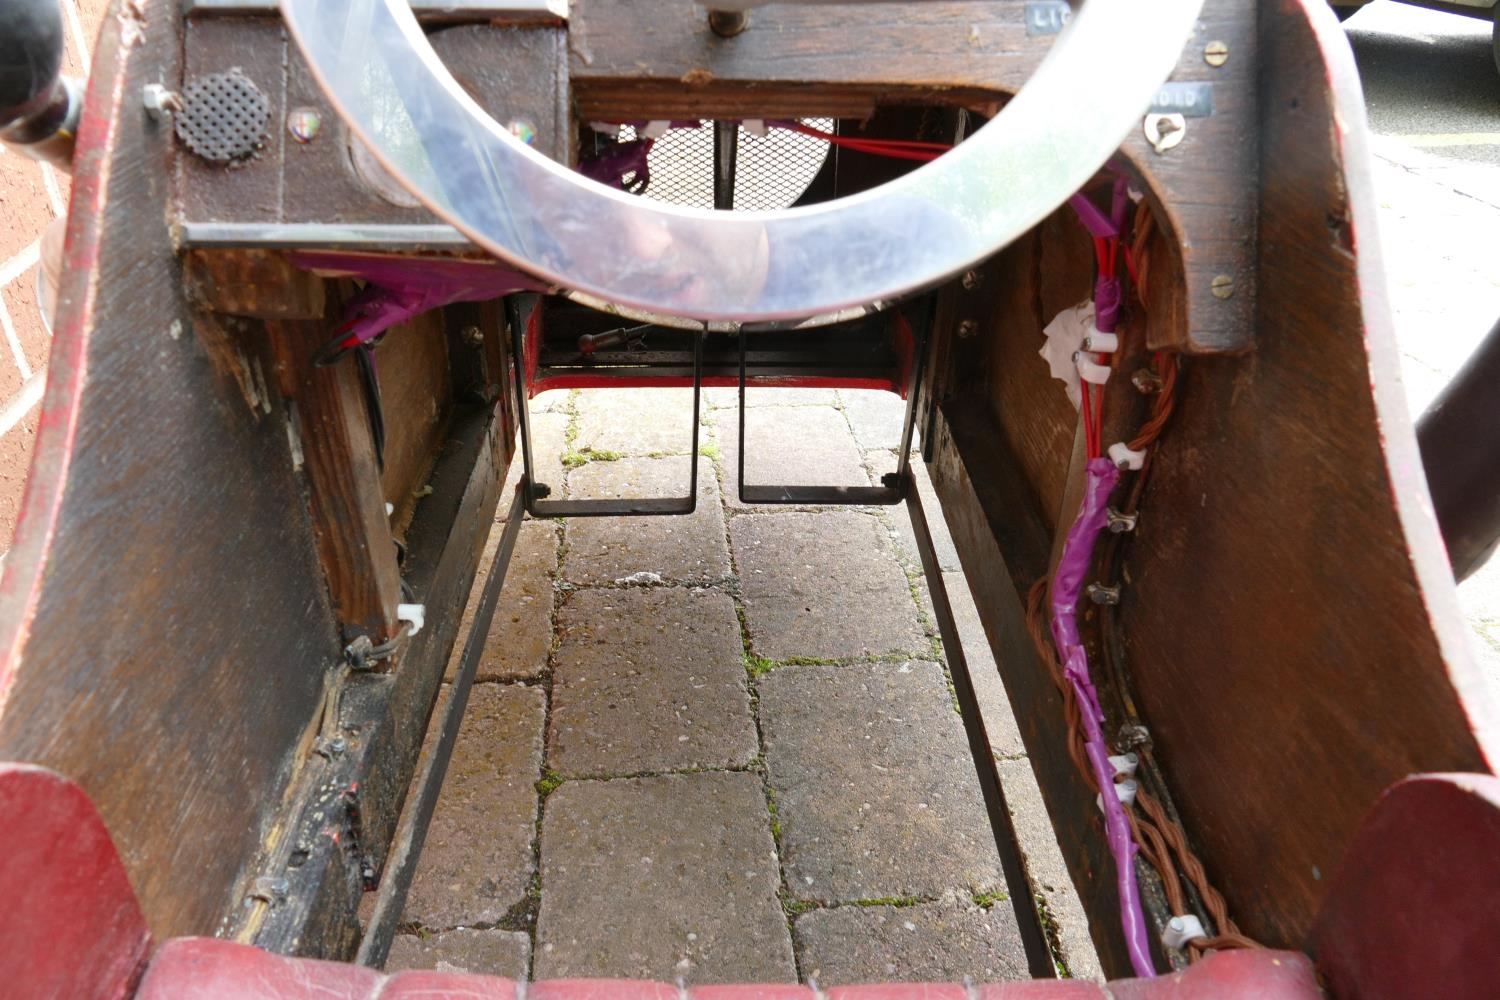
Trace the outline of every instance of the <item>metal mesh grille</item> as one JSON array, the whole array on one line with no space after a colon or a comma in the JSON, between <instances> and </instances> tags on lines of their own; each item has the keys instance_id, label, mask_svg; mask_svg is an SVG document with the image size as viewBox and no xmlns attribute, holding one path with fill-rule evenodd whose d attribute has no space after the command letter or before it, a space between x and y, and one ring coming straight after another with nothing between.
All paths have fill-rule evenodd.
<instances>
[{"instance_id":1,"label":"metal mesh grille","mask_svg":"<svg viewBox=\"0 0 1500 1000\"><path fill-rule=\"evenodd\" d=\"M265 139L269 112L269 101L252 81L237 70L227 72L197 77L187 83L182 92L182 109L175 117L175 133L193 152L212 162L229 162L250 156Z\"/></svg>"},{"instance_id":2,"label":"metal mesh grille","mask_svg":"<svg viewBox=\"0 0 1500 1000\"><path fill-rule=\"evenodd\" d=\"M828 156L829 143L784 129L769 128L765 136L758 136L740 128L734 206L739 211L766 211L790 207L805 191ZM649 155L650 184L644 196L671 203L706 208L713 208L713 123L704 120L698 128L673 128L657 139ZM831 132L833 119L808 119L807 125ZM620 138L627 141L636 137L634 128L624 126Z\"/></svg>"}]
</instances>

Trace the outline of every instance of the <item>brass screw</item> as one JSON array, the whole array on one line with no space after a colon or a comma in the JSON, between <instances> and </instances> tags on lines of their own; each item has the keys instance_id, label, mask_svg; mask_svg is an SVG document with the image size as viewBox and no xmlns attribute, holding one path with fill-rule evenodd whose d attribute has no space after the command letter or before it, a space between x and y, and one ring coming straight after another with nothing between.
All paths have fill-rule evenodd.
<instances>
[{"instance_id":1,"label":"brass screw","mask_svg":"<svg viewBox=\"0 0 1500 1000\"><path fill-rule=\"evenodd\" d=\"M1213 295L1220 299L1228 299L1234 294L1234 284L1232 278L1224 273L1214 277L1211 282L1211 290Z\"/></svg>"},{"instance_id":2,"label":"brass screw","mask_svg":"<svg viewBox=\"0 0 1500 1000\"><path fill-rule=\"evenodd\" d=\"M967 339L972 337L978 332L978 326L977 322L971 319L966 319L961 321L958 327L958 336L962 339Z\"/></svg>"},{"instance_id":3,"label":"brass screw","mask_svg":"<svg viewBox=\"0 0 1500 1000\"><path fill-rule=\"evenodd\" d=\"M1216 40L1208 43L1204 50L1204 58L1206 63L1215 68L1223 66L1228 59L1229 49L1225 42Z\"/></svg>"}]
</instances>

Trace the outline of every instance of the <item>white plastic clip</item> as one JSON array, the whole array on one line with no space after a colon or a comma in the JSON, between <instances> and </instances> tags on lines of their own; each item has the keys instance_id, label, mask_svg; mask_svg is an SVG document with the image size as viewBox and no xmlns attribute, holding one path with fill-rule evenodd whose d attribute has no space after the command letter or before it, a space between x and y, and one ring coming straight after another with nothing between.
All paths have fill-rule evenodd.
<instances>
[{"instance_id":1,"label":"white plastic clip","mask_svg":"<svg viewBox=\"0 0 1500 1000\"><path fill-rule=\"evenodd\" d=\"M638 137L642 138L657 139L663 136L671 127L671 121L650 121L643 127L638 130Z\"/></svg>"},{"instance_id":2,"label":"white plastic clip","mask_svg":"<svg viewBox=\"0 0 1500 1000\"><path fill-rule=\"evenodd\" d=\"M1116 442L1108 448L1108 457L1119 468L1137 472L1143 467L1147 452L1131 450L1125 442Z\"/></svg>"},{"instance_id":3,"label":"white plastic clip","mask_svg":"<svg viewBox=\"0 0 1500 1000\"><path fill-rule=\"evenodd\" d=\"M1074 358L1080 377L1087 383L1101 385L1106 384L1111 372L1110 366L1095 363L1083 351L1076 353Z\"/></svg>"},{"instance_id":4,"label":"white plastic clip","mask_svg":"<svg viewBox=\"0 0 1500 1000\"><path fill-rule=\"evenodd\" d=\"M767 134L767 127L764 120L756 119L746 119L741 122L741 126L745 132L755 137L764 138Z\"/></svg>"},{"instance_id":5,"label":"white plastic clip","mask_svg":"<svg viewBox=\"0 0 1500 1000\"><path fill-rule=\"evenodd\" d=\"M1118 800L1127 808L1133 805L1138 789L1138 784L1132 777L1123 781L1115 782L1112 787ZM1096 800L1096 806L1103 812L1102 795L1097 795Z\"/></svg>"},{"instance_id":6,"label":"white plastic clip","mask_svg":"<svg viewBox=\"0 0 1500 1000\"><path fill-rule=\"evenodd\" d=\"M1182 950L1191 940L1208 937L1199 917L1191 913L1180 916L1174 916L1168 922L1161 935L1162 942L1168 949Z\"/></svg>"},{"instance_id":7,"label":"white plastic clip","mask_svg":"<svg viewBox=\"0 0 1500 1000\"><path fill-rule=\"evenodd\" d=\"M1103 332L1092 327L1081 343L1084 350L1102 353L1112 353L1118 349L1118 337L1116 333Z\"/></svg>"},{"instance_id":8,"label":"white plastic clip","mask_svg":"<svg viewBox=\"0 0 1500 1000\"><path fill-rule=\"evenodd\" d=\"M396 613L398 620L409 623L411 627L408 635L415 636L421 631L425 623L425 604L398 604Z\"/></svg>"},{"instance_id":9,"label":"white plastic clip","mask_svg":"<svg viewBox=\"0 0 1500 1000\"><path fill-rule=\"evenodd\" d=\"M1132 751L1121 755L1112 755L1107 758L1117 775L1122 774L1132 778L1136 773L1139 763L1139 756Z\"/></svg>"}]
</instances>

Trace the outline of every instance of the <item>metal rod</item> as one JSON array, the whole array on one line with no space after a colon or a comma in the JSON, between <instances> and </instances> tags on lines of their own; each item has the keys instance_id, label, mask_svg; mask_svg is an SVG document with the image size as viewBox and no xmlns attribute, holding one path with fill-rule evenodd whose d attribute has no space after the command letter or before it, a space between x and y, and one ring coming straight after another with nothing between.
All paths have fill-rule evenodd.
<instances>
[{"instance_id":1,"label":"metal rod","mask_svg":"<svg viewBox=\"0 0 1500 1000\"><path fill-rule=\"evenodd\" d=\"M527 512L536 517L636 516L682 515L695 513L698 493L698 459L705 332L694 331L693 372L693 396L690 453L690 472L687 495L680 497L666 497L611 499L544 500L551 488L533 481L535 469L529 427L529 404L526 387L525 328L518 315L513 321L512 347L517 397L517 419L524 469L519 488L523 496ZM532 308L540 308L539 302Z\"/></svg>"},{"instance_id":2,"label":"metal rod","mask_svg":"<svg viewBox=\"0 0 1500 1000\"><path fill-rule=\"evenodd\" d=\"M440 725L439 736L407 802L383 872L374 910L357 954L356 964L374 968L383 968L395 934L457 738L471 687L486 641L523 520L524 498L519 487L510 506L501 541L485 582L481 600L467 638Z\"/></svg>"},{"instance_id":3,"label":"metal rod","mask_svg":"<svg viewBox=\"0 0 1500 1000\"><path fill-rule=\"evenodd\" d=\"M1026 956L1031 977L1038 979L1056 978L1056 968L1026 876L1022 854L964 653L914 475L908 469L905 493L913 531L969 744Z\"/></svg>"},{"instance_id":4,"label":"metal rod","mask_svg":"<svg viewBox=\"0 0 1500 1000\"><path fill-rule=\"evenodd\" d=\"M739 122L715 120L714 125L714 170L713 189L714 209L719 210L732 210L734 206L737 166Z\"/></svg>"},{"instance_id":5,"label":"metal rod","mask_svg":"<svg viewBox=\"0 0 1500 1000\"><path fill-rule=\"evenodd\" d=\"M904 499L910 462L910 447L916 415L916 400L925 367L927 336L914 337L914 361L908 380L902 435L902 446L896 473L885 475L882 486L797 485L747 484L745 474L746 461L747 387L747 329L742 326L739 335L739 360L738 495L742 503L762 505L896 505Z\"/></svg>"}]
</instances>

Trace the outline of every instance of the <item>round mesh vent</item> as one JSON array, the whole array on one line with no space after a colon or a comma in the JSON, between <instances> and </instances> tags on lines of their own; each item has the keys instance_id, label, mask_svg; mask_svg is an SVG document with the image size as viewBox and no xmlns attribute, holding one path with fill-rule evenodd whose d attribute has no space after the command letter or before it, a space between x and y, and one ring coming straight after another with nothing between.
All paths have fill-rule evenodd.
<instances>
[{"instance_id":1,"label":"round mesh vent","mask_svg":"<svg viewBox=\"0 0 1500 1000\"><path fill-rule=\"evenodd\" d=\"M770 128L763 137L740 128L739 135L734 208L741 211L767 211L789 207L801 197L826 160L829 148L828 142L784 129ZM649 155L650 184L643 196L671 203L713 208L713 122L703 121L698 128L673 128L657 139ZM833 119L807 119L808 126L831 132ZM627 125L621 129L621 140L635 139L637 133Z\"/></svg>"},{"instance_id":2,"label":"round mesh vent","mask_svg":"<svg viewBox=\"0 0 1500 1000\"><path fill-rule=\"evenodd\" d=\"M258 149L265 138L269 113L269 101L250 79L236 69L228 72L206 75L188 81L181 92L182 110L174 116L176 134L194 153L212 162L226 163L246 158Z\"/></svg>"}]
</instances>

